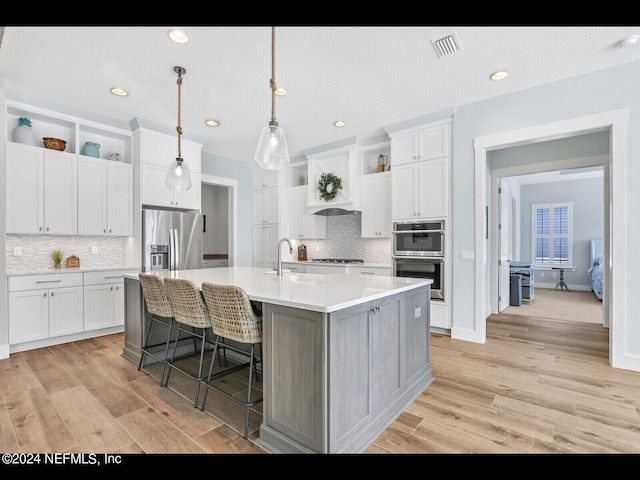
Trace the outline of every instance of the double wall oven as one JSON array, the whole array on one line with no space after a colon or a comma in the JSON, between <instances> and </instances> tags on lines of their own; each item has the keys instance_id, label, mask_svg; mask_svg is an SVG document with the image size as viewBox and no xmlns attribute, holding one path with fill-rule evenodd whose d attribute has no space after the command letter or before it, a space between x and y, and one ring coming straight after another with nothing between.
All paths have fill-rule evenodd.
<instances>
[{"instance_id":1,"label":"double wall oven","mask_svg":"<svg viewBox=\"0 0 640 480\"><path fill-rule=\"evenodd\" d=\"M399 277L409 277L430 279L434 281L431 286L431 299L444 301L444 288L445 230L444 219L436 221L416 221L394 222L392 234L393 240L393 275Z\"/></svg>"}]
</instances>

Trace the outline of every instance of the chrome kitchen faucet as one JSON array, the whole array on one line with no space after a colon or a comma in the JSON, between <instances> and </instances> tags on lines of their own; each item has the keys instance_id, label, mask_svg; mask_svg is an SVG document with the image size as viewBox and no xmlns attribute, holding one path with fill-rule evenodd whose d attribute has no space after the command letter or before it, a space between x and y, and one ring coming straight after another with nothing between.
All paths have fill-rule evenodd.
<instances>
[{"instance_id":1,"label":"chrome kitchen faucet","mask_svg":"<svg viewBox=\"0 0 640 480\"><path fill-rule=\"evenodd\" d=\"M280 240L278 244L277 261L277 275L282 275L281 249L281 246L283 242L287 242L289 246L290 254L294 254L293 249L291 243L289 239L285 237Z\"/></svg>"}]
</instances>

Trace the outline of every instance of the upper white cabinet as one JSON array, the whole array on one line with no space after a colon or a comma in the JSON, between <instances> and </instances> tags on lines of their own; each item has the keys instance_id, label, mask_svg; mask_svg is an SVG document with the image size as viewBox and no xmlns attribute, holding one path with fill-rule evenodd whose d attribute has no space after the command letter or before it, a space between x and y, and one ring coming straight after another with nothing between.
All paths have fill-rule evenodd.
<instances>
[{"instance_id":1,"label":"upper white cabinet","mask_svg":"<svg viewBox=\"0 0 640 480\"><path fill-rule=\"evenodd\" d=\"M104 213L102 203L85 202L87 190L95 188L100 195L106 192L102 176L98 179L89 174L79 167L78 158L104 161L114 153L119 154L119 163L122 171L128 169L131 181L121 185L113 195L114 206L113 213L117 211L120 234L131 235L133 210L132 155L132 137L131 132L8 100L6 104L6 166L7 233L77 235L79 230L78 217L83 221L90 217L96 222L102 222ZM20 143L23 139L14 137L14 132L21 116L30 119L35 145ZM66 142L64 151L46 149L41 141L45 137L58 138ZM79 156L86 141L100 145L99 158Z\"/></svg>"},{"instance_id":2,"label":"upper white cabinet","mask_svg":"<svg viewBox=\"0 0 640 480\"><path fill-rule=\"evenodd\" d=\"M448 156L450 148L450 122L443 124L419 129L403 134L393 135L391 141L391 155L394 167L400 165L414 162L434 159Z\"/></svg>"},{"instance_id":3,"label":"upper white cabinet","mask_svg":"<svg viewBox=\"0 0 640 480\"><path fill-rule=\"evenodd\" d=\"M133 235L133 169L131 164L88 157L80 156L78 166L78 235L97 235L128 236Z\"/></svg>"},{"instance_id":4,"label":"upper white cabinet","mask_svg":"<svg viewBox=\"0 0 640 480\"><path fill-rule=\"evenodd\" d=\"M277 170L270 170L259 168L254 168L252 173L253 177L253 189L256 190L266 188L278 187L280 183L280 172Z\"/></svg>"},{"instance_id":5,"label":"upper white cabinet","mask_svg":"<svg viewBox=\"0 0 640 480\"><path fill-rule=\"evenodd\" d=\"M391 136L391 156L393 160L392 177L392 220L410 220L448 217L449 213L450 180L451 122L447 121L406 133Z\"/></svg>"},{"instance_id":6,"label":"upper white cabinet","mask_svg":"<svg viewBox=\"0 0 640 480\"><path fill-rule=\"evenodd\" d=\"M289 237L293 239L326 239L326 217L324 216L309 214L307 209L308 185L300 185L302 186L291 187L290 191L289 206Z\"/></svg>"},{"instance_id":7,"label":"upper white cabinet","mask_svg":"<svg viewBox=\"0 0 640 480\"><path fill-rule=\"evenodd\" d=\"M6 233L77 235L77 155L15 143L6 143L6 194L7 204Z\"/></svg>"},{"instance_id":8,"label":"upper white cabinet","mask_svg":"<svg viewBox=\"0 0 640 480\"><path fill-rule=\"evenodd\" d=\"M200 210L201 206L201 145L181 139L180 148L183 161L189 168L191 177L192 186L187 192L174 192L166 187L165 180L169 167L178 155L177 136L171 136L149 130L141 129L134 134L139 142L142 174L142 205L169 207Z\"/></svg>"},{"instance_id":9,"label":"upper white cabinet","mask_svg":"<svg viewBox=\"0 0 640 480\"><path fill-rule=\"evenodd\" d=\"M386 172L369 174L363 176L361 228L361 236L364 238L390 238L392 229L391 208L391 172L385 171Z\"/></svg>"}]
</instances>

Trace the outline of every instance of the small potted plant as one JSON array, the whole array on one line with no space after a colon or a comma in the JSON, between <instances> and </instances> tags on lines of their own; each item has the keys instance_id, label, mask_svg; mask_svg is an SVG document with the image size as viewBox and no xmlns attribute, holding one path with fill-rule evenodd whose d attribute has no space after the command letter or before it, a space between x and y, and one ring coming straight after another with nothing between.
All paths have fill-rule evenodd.
<instances>
[{"instance_id":1,"label":"small potted plant","mask_svg":"<svg viewBox=\"0 0 640 480\"><path fill-rule=\"evenodd\" d=\"M63 257L63 251L61 250L56 250L52 251L51 256L55 264L55 269L59 269L61 268L61 264Z\"/></svg>"}]
</instances>

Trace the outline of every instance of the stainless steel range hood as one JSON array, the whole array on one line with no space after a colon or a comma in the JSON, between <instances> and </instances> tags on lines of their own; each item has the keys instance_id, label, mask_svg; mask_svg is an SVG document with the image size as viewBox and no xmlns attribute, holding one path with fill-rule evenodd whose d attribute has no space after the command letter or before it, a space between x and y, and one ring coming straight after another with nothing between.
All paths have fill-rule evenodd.
<instances>
[{"instance_id":1,"label":"stainless steel range hood","mask_svg":"<svg viewBox=\"0 0 640 480\"><path fill-rule=\"evenodd\" d=\"M345 201L343 202L333 202L322 205L310 206L309 211L310 214L325 216L347 215L354 214L356 215L361 213L354 202L350 201Z\"/></svg>"}]
</instances>

